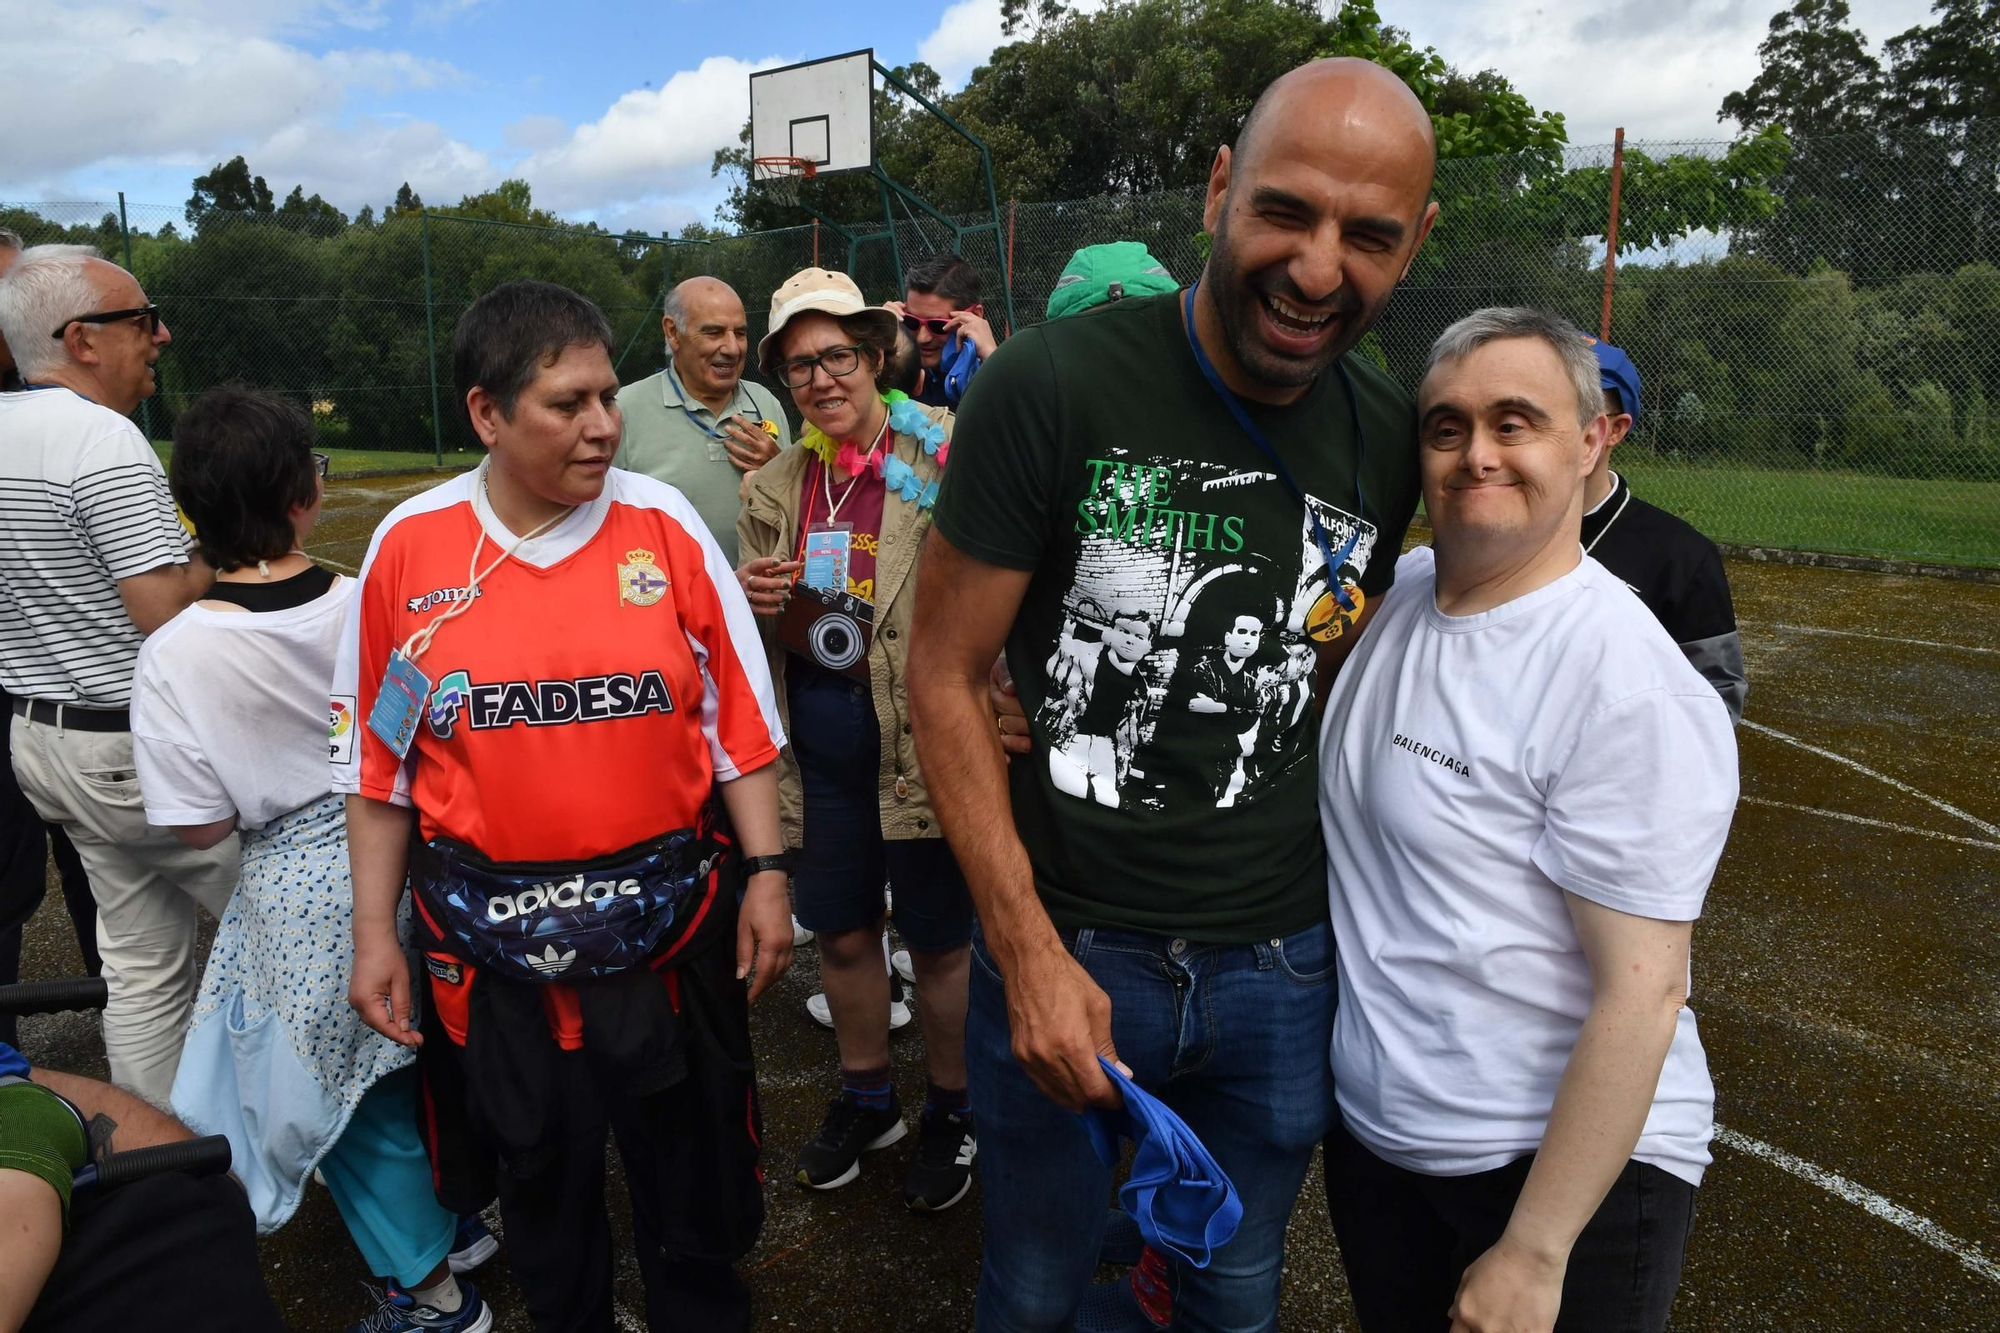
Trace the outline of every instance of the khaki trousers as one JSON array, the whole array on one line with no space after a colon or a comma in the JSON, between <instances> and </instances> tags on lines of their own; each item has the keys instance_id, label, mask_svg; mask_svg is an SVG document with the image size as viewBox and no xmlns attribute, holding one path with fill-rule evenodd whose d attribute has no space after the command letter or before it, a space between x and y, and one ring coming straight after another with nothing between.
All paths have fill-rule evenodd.
<instances>
[{"instance_id":1,"label":"khaki trousers","mask_svg":"<svg viewBox=\"0 0 2000 1333\"><path fill-rule=\"evenodd\" d=\"M237 881L239 846L235 834L205 852L185 846L166 828L148 825L141 801L129 732L87 732L54 726L11 716L11 757L19 786L44 820L67 831L85 868L98 909L97 934L110 996L101 1021L112 1080L164 1107L168 1102L196 989L197 904L219 919Z\"/></svg>"}]
</instances>

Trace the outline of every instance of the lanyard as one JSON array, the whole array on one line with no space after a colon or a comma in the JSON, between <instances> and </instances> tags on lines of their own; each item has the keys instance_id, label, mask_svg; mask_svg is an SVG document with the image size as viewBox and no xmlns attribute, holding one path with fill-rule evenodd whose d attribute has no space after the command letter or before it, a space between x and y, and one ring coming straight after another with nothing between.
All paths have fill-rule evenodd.
<instances>
[{"instance_id":1,"label":"lanyard","mask_svg":"<svg viewBox=\"0 0 2000 1333\"><path fill-rule=\"evenodd\" d=\"M694 425L710 439L724 439L726 434L718 425L727 412L717 415L718 426L712 429L702 422L698 414L702 407L698 402L692 407L685 387L671 363L666 367L670 381L679 397L678 405ZM741 396L741 386L731 399L728 408L735 408Z\"/></svg>"},{"instance_id":2,"label":"lanyard","mask_svg":"<svg viewBox=\"0 0 2000 1333\"><path fill-rule=\"evenodd\" d=\"M859 471L849 480L836 503L832 493L831 473L832 463L823 458L819 462L822 486L829 509L826 523L830 526L836 521L839 510L853 494L862 477ZM799 534L799 554L794 558L803 559L808 530L813 524L814 498L808 485L806 500L806 515ZM874 458L891 428L885 417L883 426L868 454L861 460L864 467Z\"/></svg>"},{"instance_id":3,"label":"lanyard","mask_svg":"<svg viewBox=\"0 0 2000 1333\"><path fill-rule=\"evenodd\" d=\"M1365 441L1355 390L1343 360L1334 361L1345 393L1355 445L1356 526L1338 553L1333 550L1320 517L1276 451L1250 418L1239 398L1226 386L1203 347L1195 326L1194 299L1199 280L1183 294L1183 313L1186 334L1195 359L1206 380L1250 440L1272 465L1283 485L1303 507L1326 565L1328 585L1343 609L1352 612L1355 604L1338 577L1338 571L1356 545L1365 514L1362 491L1362 468L1365 457Z\"/></svg>"}]
</instances>

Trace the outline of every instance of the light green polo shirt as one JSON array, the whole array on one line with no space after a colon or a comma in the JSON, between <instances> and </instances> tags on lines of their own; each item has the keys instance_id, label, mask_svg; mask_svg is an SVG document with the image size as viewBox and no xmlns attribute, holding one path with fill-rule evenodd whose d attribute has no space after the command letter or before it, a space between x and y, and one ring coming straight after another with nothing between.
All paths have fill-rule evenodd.
<instances>
[{"instance_id":1,"label":"light green polo shirt","mask_svg":"<svg viewBox=\"0 0 2000 1333\"><path fill-rule=\"evenodd\" d=\"M659 373L621 388L617 397L623 417L623 435L615 465L665 481L682 492L702 517L732 566L739 560L736 527L742 473L732 464L714 412L685 392L671 364ZM773 393L762 386L743 378L723 416L739 414L752 423L767 419L778 424L780 448L792 444L787 418Z\"/></svg>"}]
</instances>

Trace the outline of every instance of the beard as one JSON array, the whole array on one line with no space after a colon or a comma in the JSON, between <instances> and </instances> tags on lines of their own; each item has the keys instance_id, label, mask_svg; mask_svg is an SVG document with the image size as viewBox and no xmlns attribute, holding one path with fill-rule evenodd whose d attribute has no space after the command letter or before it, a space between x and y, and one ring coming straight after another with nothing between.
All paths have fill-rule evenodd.
<instances>
[{"instance_id":1,"label":"beard","mask_svg":"<svg viewBox=\"0 0 2000 1333\"><path fill-rule=\"evenodd\" d=\"M1205 275L1226 340L1239 368L1251 379L1277 390L1292 390L1311 384L1321 372L1348 352L1372 327L1388 303L1388 295L1368 307L1345 285L1329 298L1310 298L1295 285L1279 265L1255 274L1245 272L1229 242L1227 208L1216 225ZM1270 346L1262 335L1263 298L1266 293L1302 307L1323 308L1329 303L1340 327L1321 350L1308 358L1292 355Z\"/></svg>"}]
</instances>

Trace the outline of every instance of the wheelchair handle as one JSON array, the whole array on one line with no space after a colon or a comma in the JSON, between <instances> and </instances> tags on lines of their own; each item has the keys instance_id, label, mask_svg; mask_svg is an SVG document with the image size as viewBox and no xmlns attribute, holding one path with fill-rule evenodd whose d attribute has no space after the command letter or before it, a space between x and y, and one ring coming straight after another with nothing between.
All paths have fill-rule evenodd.
<instances>
[{"instance_id":1,"label":"wheelchair handle","mask_svg":"<svg viewBox=\"0 0 2000 1333\"><path fill-rule=\"evenodd\" d=\"M228 1139L218 1134L112 1154L100 1164L87 1165L74 1174L73 1188L116 1188L163 1173L180 1172L196 1176L209 1176L226 1172L232 1164L232 1153Z\"/></svg>"},{"instance_id":2,"label":"wheelchair handle","mask_svg":"<svg viewBox=\"0 0 2000 1333\"><path fill-rule=\"evenodd\" d=\"M85 978L19 983L0 987L0 1014L23 1016L75 1010L95 1010L104 1008L108 994L107 982L102 978Z\"/></svg>"}]
</instances>

